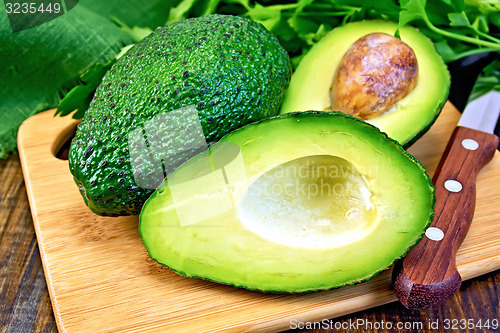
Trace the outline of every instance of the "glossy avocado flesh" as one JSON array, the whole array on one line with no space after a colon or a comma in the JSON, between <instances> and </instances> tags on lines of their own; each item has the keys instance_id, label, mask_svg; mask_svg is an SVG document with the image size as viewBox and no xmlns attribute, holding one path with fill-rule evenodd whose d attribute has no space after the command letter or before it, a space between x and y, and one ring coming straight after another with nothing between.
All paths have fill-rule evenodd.
<instances>
[{"instance_id":1,"label":"glossy avocado flesh","mask_svg":"<svg viewBox=\"0 0 500 333\"><path fill-rule=\"evenodd\" d=\"M69 156L70 169L86 203L92 211L100 215L113 216L138 214L144 202L162 180L163 176L212 141L216 141L229 132L248 123L277 114L291 75L291 69L288 56L275 37L261 25L251 20L233 16L215 14L185 20L160 28L138 43L119 59L107 73L96 93L71 145ZM138 152L134 158L133 146Z\"/></svg>"},{"instance_id":2,"label":"glossy avocado flesh","mask_svg":"<svg viewBox=\"0 0 500 333\"><path fill-rule=\"evenodd\" d=\"M410 145L423 135L431 126L439 114L448 96L450 84L450 79L447 68L429 40L418 31L410 27L402 27L399 31L401 40L413 49L418 63L418 75L417 84L409 94L394 105L389 111L367 121L374 125L406 147ZM323 38L304 56L292 77L289 88L286 93L280 113L312 110L331 111L330 88L340 61L351 45L361 38L371 33L383 33L394 36L398 27L397 23L376 21L368 21L348 24L335 29Z\"/></svg>"},{"instance_id":3,"label":"glossy avocado flesh","mask_svg":"<svg viewBox=\"0 0 500 333\"><path fill-rule=\"evenodd\" d=\"M291 293L322 290L365 281L388 267L420 239L433 218L434 188L423 166L397 143L370 124L339 112L298 112L276 117L248 125L229 134L210 150L191 159L171 174L162 188L154 192L144 205L140 215L140 233L150 257L182 275L201 278L254 290Z\"/></svg>"}]
</instances>

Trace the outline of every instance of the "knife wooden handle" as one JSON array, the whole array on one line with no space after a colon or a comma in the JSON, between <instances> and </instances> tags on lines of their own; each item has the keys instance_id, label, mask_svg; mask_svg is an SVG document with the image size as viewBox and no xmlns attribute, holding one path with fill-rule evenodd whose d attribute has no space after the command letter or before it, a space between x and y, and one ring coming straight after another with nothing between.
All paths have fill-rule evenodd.
<instances>
[{"instance_id":1,"label":"knife wooden handle","mask_svg":"<svg viewBox=\"0 0 500 333\"><path fill-rule=\"evenodd\" d=\"M476 177L482 167L492 159L498 144L498 136L464 127L457 127L454 131L436 171L433 178L433 182L436 188L436 199L434 220L421 241L409 251L405 258L396 264L393 273L393 284L396 294L403 305L410 309L421 309L442 303L445 299L455 293L461 285L461 280L455 261L456 254L469 229L474 214L476 193L475 184Z\"/></svg>"}]
</instances>

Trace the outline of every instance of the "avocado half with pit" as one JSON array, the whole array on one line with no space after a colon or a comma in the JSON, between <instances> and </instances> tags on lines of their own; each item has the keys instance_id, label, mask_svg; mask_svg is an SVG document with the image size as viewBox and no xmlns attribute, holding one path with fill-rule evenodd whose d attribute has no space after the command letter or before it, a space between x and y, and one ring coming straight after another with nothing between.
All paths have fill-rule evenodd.
<instances>
[{"instance_id":1,"label":"avocado half with pit","mask_svg":"<svg viewBox=\"0 0 500 333\"><path fill-rule=\"evenodd\" d=\"M412 27L399 27L399 38L394 37L398 29L398 24L392 22L370 21L353 23L334 29L311 48L301 61L291 79L280 113L311 110L332 111L343 111L342 106L362 107L371 101L360 100L363 95L374 94L387 108L374 117L370 116L363 118L377 127L407 148L424 134L435 121L448 97L450 85L450 77L446 66L428 38ZM391 37L394 41L386 40L378 41L376 37L366 40L369 35ZM348 88L343 91L337 87L340 80ZM344 98L344 102L338 103L337 99ZM354 82L356 74L360 79ZM385 103L391 99L393 103ZM335 87L339 93L334 93Z\"/></svg>"},{"instance_id":2,"label":"avocado half with pit","mask_svg":"<svg viewBox=\"0 0 500 333\"><path fill-rule=\"evenodd\" d=\"M140 234L151 258L184 276L197 277L253 290L294 293L329 289L367 280L388 267L417 243L432 220L435 199L434 188L423 166L396 142L370 124L339 112L299 112L276 117L247 125L225 136L208 151L192 158L168 176L162 187L155 191L145 204L140 215Z\"/></svg>"}]
</instances>

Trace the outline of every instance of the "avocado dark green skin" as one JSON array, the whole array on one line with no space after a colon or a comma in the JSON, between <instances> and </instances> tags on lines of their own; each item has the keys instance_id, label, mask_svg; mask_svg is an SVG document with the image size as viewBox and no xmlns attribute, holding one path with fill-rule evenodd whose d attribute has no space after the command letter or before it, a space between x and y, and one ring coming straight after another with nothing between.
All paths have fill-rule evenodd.
<instances>
[{"instance_id":1,"label":"avocado dark green skin","mask_svg":"<svg viewBox=\"0 0 500 333\"><path fill-rule=\"evenodd\" d=\"M128 147L128 133L156 116L185 106L194 105L198 112L202 128L207 142L214 142L229 132L251 122L269 117L277 114L291 75L291 67L289 57L276 38L261 25L245 18L225 15L208 15L202 17L184 20L158 29L133 47L108 71L97 91L72 142L69 155L69 166L85 202L95 214L106 216L134 215L139 213L143 204L153 190L139 187L134 180ZM167 167L175 167L191 157L185 154L165 163ZM153 171L154 166L144 160L144 169Z\"/></svg>"}]
</instances>

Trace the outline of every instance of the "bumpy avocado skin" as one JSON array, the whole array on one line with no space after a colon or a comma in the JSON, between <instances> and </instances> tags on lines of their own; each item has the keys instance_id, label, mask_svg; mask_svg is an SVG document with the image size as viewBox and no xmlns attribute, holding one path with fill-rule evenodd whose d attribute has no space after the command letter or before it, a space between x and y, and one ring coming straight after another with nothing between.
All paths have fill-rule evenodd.
<instances>
[{"instance_id":1,"label":"bumpy avocado skin","mask_svg":"<svg viewBox=\"0 0 500 333\"><path fill-rule=\"evenodd\" d=\"M248 19L225 15L208 15L198 18L188 19L158 29L128 51L108 72L97 90L91 105L78 129L70 149L69 166L85 202L95 214L106 216L134 215L139 213L142 205L153 190L139 187L134 179L130 159L127 139L129 132L156 116L185 106L194 105L199 115L201 126L207 142L216 141L227 133L248 123L277 114L291 75L291 69L289 57L276 38L261 25ZM170 161L164 161L166 167L179 165L190 156L184 155ZM144 161L144 169L153 171L155 167L148 161Z\"/></svg>"}]
</instances>

